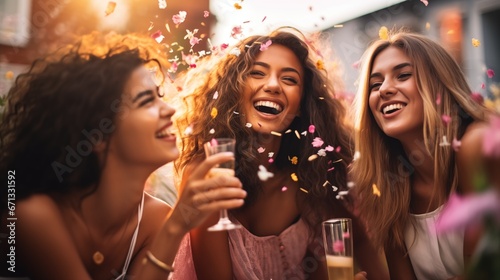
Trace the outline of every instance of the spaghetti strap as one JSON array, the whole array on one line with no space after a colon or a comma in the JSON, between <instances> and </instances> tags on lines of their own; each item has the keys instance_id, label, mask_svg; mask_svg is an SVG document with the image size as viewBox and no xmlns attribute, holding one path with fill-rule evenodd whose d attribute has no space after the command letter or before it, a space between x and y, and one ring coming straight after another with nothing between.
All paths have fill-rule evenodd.
<instances>
[{"instance_id":1,"label":"spaghetti strap","mask_svg":"<svg viewBox=\"0 0 500 280\"><path fill-rule=\"evenodd\" d=\"M134 233L132 237L129 249L125 263L123 267L122 272L119 276L114 279L117 280L124 280L131 260L136 242L140 224L142 218L144 202L144 192L142 198L141 202L138 207L138 220L136 228Z\"/></svg>"}]
</instances>

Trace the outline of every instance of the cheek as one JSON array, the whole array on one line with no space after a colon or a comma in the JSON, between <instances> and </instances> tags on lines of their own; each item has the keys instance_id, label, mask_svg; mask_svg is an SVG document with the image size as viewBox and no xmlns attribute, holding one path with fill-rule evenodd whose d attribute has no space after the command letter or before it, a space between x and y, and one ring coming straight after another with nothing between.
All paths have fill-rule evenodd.
<instances>
[{"instance_id":1,"label":"cheek","mask_svg":"<svg viewBox=\"0 0 500 280\"><path fill-rule=\"evenodd\" d=\"M376 110L377 112L377 104L378 98L376 98L374 94L370 94L370 96L368 98L368 107L372 113L373 114Z\"/></svg>"}]
</instances>

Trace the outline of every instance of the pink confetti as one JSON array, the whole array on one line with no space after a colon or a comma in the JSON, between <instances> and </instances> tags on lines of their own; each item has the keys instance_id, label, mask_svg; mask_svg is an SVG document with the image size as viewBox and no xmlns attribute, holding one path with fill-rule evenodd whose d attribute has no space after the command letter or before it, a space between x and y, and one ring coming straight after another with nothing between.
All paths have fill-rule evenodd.
<instances>
[{"instance_id":1,"label":"pink confetti","mask_svg":"<svg viewBox=\"0 0 500 280\"><path fill-rule=\"evenodd\" d=\"M261 147L259 147L257 151L260 153L263 153L265 150L265 148Z\"/></svg>"},{"instance_id":2,"label":"pink confetti","mask_svg":"<svg viewBox=\"0 0 500 280\"><path fill-rule=\"evenodd\" d=\"M217 140L214 138L212 138L210 142L210 145L213 146L217 146L218 144Z\"/></svg>"},{"instance_id":3,"label":"pink confetti","mask_svg":"<svg viewBox=\"0 0 500 280\"><path fill-rule=\"evenodd\" d=\"M426 6L428 6L428 1L426 0L419 0Z\"/></svg>"},{"instance_id":4,"label":"pink confetti","mask_svg":"<svg viewBox=\"0 0 500 280\"><path fill-rule=\"evenodd\" d=\"M481 89L485 89L485 87L486 87L484 83L481 83Z\"/></svg>"},{"instance_id":5,"label":"pink confetti","mask_svg":"<svg viewBox=\"0 0 500 280\"><path fill-rule=\"evenodd\" d=\"M284 185L281 190L283 192L285 192L287 189L286 185L285 187Z\"/></svg>"},{"instance_id":6,"label":"pink confetti","mask_svg":"<svg viewBox=\"0 0 500 280\"><path fill-rule=\"evenodd\" d=\"M446 126L447 125L451 122L451 117L447 115L443 114L441 118L442 118L443 124L444 122Z\"/></svg>"},{"instance_id":7,"label":"pink confetti","mask_svg":"<svg viewBox=\"0 0 500 280\"><path fill-rule=\"evenodd\" d=\"M336 168L334 167L330 168L326 171L328 172L332 171Z\"/></svg>"},{"instance_id":8,"label":"pink confetti","mask_svg":"<svg viewBox=\"0 0 500 280\"><path fill-rule=\"evenodd\" d=\"M442 94L438 93L436 99L436 104L439 105L441 104L441 95Z\"/></svg>"},{"instance_id":9,"label":"pink confetti","mask_svg":"<svg viewBox=\"0 0 500 280\"><path fill-rule=\"evenodd\" d=\"M487 69L486 73L488 77L489 79L490 77L490 79L494 77L495 74L493 70L491 69Z\"/></svg>"},{"instance_id":10,"label":"pink confetti","mask_svg":"<svg viewBox=\"0 0 500 280\"><path fill-rule=\"evenodd\" d=\"M214 95L213 96L214 101L216 98L217 100L219 95L218 91L215 91Z\"/></svg>"},{"instance_id":11,"label":"pink confetti","mask_svg":"<svg viewBox=\"0 0 500 280\"><path fill-rule=\"evenodd\" d=\"M267 16L264 16L264 17L261 22L264 22L266 20Z\"/></svg>"},{"instance_id":12,"label":"pink confetti","mask_svg":"<svg viewBox=\"0 0 500 280\"><path fill-rule=\"evenodd\" d=\"M200 42L200 39L196 37L193 36L190 40L190 43L191 47L192 47Z\"/></svg>"},{"instance_id":13,"label":"pink confetti","mask_svg":"<svg viewBox=\"0 0 500 280\"><path fill-rule=\"evenodd\" d=\"M312 145L314 147L320 147L324 144L323 140L319 137L315 137L313 140Z\"/></svg>"},{"instance_id":14,"label":"pink confetti","mask_svg":"<svg viewBox=\"0 0 500 280\"><path fill-rule=\"evenodd\" d=\"M341 150L341 146L339 146L336 148L336 152L339 153Z\"/></svg>"},{"instance_id":15,"label":"pink confetti","mask_svg":"<svg viewBox=\"0 0 500 280\"><path fill-rule=\"evenodd\" d=\"M268 162L271 163L275 162L274 161L274 159L273 158L269 158Z\"/></svg>"},{"instance_id":16,"label":"pink confetti","mask_svg":"<svg viewBox=\"0 0 500 280\"><path fill-rule=\"evenodd\" d=\"M237 35L238 36L242 34L242 27L240 26L236 26L232 28L231 35L232 38L237 39Z\"/></svg>"},{"instance_id":17,"label":"pink confetti","mask_svg":"<svg viewBox=\"0 0 500 280\"><path fill-rule=\"evenodd\" d=\"M335 149L330 145L329 144L326 148L325 146L325 150L329 152L331 152Z\"/></svg>"},{"instance_id":18,"label":"pink confetti","mask_svg":"<svg viewBox=\"0 0 500 280\"><path fill-rule=\"evenodd\" d=\"M262 44L261 43L260 50L260 51L264 51L268 49L268 48L272 43L271 39L270 41L269 39L268 41Z\"/></svg>"},{"instance_id":19,"label":"pink confetti","mask_svg":"<svg viewBox=\"0 0 500 280\"><path fill-rule=\"evenodd\" d=\"M352 66L354 69L358 69L361 63L361 60L359 60L355 62L352 64Z\"/></svg>"},{"instance_id":20,"label":"pink confetti","mask_svg":"<svg viewBox=\"0 0 500 280\"><path fill-rule=\"evenodd\" d=\"M344 238L350 238L350 233L348 232L344 232L343 235Z\"/></svg>"},{"instance_id":21,"label":"pink confetti","mask_svg":"<svg viewBox=\"0 0 500 280\"><path fill-rule=\"evenodd\" d=\"M337 241L334 241L333 246L333 250L335 253L339 253L344 251L344 245L343 241L339 240L335 240Z\"/></svg>"},{"instance_id":22,"label":"pink confetti","mask_svg":"<svg viewBox=\"0 0 500 280\"><path fill-rule=\"evenodd\" d=\"M456 153L457 152L458 152L461 146L461 141L460 141L455 138L452 141L452 147Z\"/></svg>"},{"instance_id":23,"label":"pink confetti","mask_svg":"<svg viewBox=\"0 0 500 280\"><path fill-rule=\"evenodd\" d=\"M477 92L473 92L472 94L471 92L471 98L476 102L480 104L483 104L484 103L484 99L482 95L481 94Z\"/></svg>"},{"instance_id":24,"label":"pink confetti","mask_svg":"<svg viewBox=\"0 0 500 280\"><path fill-rule=\"evenodd\" d=\"M178 11L180 12L172 17L173 22L177 25L185 21L187 14L187 12L185 11Z\"/></svg>"},{"instance_id":25,"label":"pink confetti","mask_svg":"<svg viewBox=\"0 0 500 280\"><path fill-rule=\"evenodd\" d=\"M308 129L309 133L314 133L315 131L315 126L314 125L310 125Z\"/></svg>"},{"instance_id":26,"label":"pink confetti","mask_svg":"<svg viewBox=\"0 0 500 280\"><path fill-rule=\"evenodd\" d=\"M209 17L210 13L208 11L204 11L204 16L203 14L204 18L205 18Z\"/></svg>"}]
</instances>

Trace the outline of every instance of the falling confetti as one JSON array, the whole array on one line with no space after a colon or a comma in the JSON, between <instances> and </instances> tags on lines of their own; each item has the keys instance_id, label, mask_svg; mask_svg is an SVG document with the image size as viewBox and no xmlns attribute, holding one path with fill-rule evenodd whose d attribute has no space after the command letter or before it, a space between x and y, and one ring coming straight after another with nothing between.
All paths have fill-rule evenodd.
<instances>
[{"instance_id":1,"label":"falling confetti","mask_svg":"<svg viewBox=\"0 0 500 280\"><path fill-rule=\"evenodd\" d=\"M260 147L256 150L260 153L263 153L265 150L265 148L261 147Z\"/></svg>"},{"instance_id":2,"label":"falling confetti","mask_svg":"<svg viewBox=\"0 0 500 280\"><path fill-rule=\"evenodd\" d=\"M264 51L268 49L268 47L273 43L271 42L273 41L269 40L266 42L261 44L260 49L260 51Z\"/></svg>"},{"instance_id":3,"label":"falling confetti","mask_svg":"<svg viewBox=\"0 0 500 280\"><path fill-rule=\"evenodd\" d=\"M494 77L495 74L493 70L491 69L487 69L486 73L488 77L489 79L490 77L490 79Z\"/></svg>"},{"instance_id":4,"label":"falling confetti","mask_svg":"<svg viewBox=\"0 0 500 280\"><path fill-rule=\"evenodd\" d=\"M173 15L172 19L175 24L177 25L185 21L187 14L187 12L185 11L179 11L179 13L175 15Z\"/></svg>"},{"instance_id":5,"label":"falling confetti","mask_svg":"<svg viewBox=\"0 0 500 280\"><path fill-rule=\"evenodd\" d=\"M291 175L291 179L296 182L297 180L298 182L298 175L297 177L296 173L292 173Z\"/></svg>"},{"instance_id":6,"label":"falling confetti","mask_svg":"<svg viewBox=\"0 0 500 280\"><path fill-rule=\"evenodd\" d=\"M380 191L375 183L372 184L373 194L379 197L381 196L381 195Z\"/></svg>"},{"instance_id":7,"label":"falling confetti","mask_svg":"<svg viewBox=\"0 0 500 280\"><path fill-rule=\"evenodd\" d=\"M208 11L204 11L204 13L203 17L205 18L209 17L210 13Z\"/></svg>"},{"instance_id":8,"label":"falling confetti","mask_svg":"<svg viewBox=\"0 0 500 280\"><path fill-rule=\"evenodd\" d=\"M277 136L281 137L283 135L281 133L273 131L271 131L271 134Z\"/></svg>"},{"instance_id":9,"label":"falling confetti","mask_svg":"<svg viewBox=\"0 0 500 280\"><path fill-rule=\"evenodd\" d=\"M387 40L389 36L388 33L388 28L384 26L382 26L379 30L379 38L383 40Z\"/></svg>"},{"instance_id":10,"label":"falling confetti","mask_svg":"<svg viewBox=\"0 0 500 280\"><path fill-rule=\"evenodd\" d=\"M442 120L445 125L447 125L451 122L452 118L448 115L443 114L441 117Z\"/></svg>"},{"instance_id":11,"label":"falling confetti","mask_svg":"<svg viewBox=\"0 0 500 280\"><path fill-rule=\"evenodd\" d=\"M307 190L303 188L299 188L302 192L307 193L309 192Z\"/></svg>"},{"instance_id":12,"label":"falling confetti","mask_svg":"<svg viewBox=\"0 0 500 280\"><path fill-rule=\"evenodd\" d=\"M158 0L158 3L159 9L165 9L167 8L167 4L166 0Z\"/></svg>"},{"instance_id":13,"label":"falling confetti","mask_svg":"<svg viewBox=\"0 0 500 280\"><path fill-rule=\"evenodd\" d=\"M293 156L290 160L293 165L297 165L298 163L298 157L297 156Z\"/></svg>"},{"instance_id":14,"label":"falling confetti","mask_svg":"<svg viewBox=\"0 0 500 280\"><path fill-rule=\"evenodd\" d=\"M436 104L439 105L441 104L441 95L442 94L438 93L436 99Z\"/></svg>"},{"instance_id":15,"label":"falling confetti","mask_svg":"<svg viewBox=\"0 0 500 280\"><path fill-rule=\"evenodd\" d=\"M455 138L452 141L452 147L456 153L457 152L458 152L461 146L461 141L460 141Z\"/></svg>"},{"instance_id":16,"label":"falling confetti","mask_svg":"<svg viewBox=\"0 0 500 280\"><path fill-rule=\"evenodd\" d=\"M311 134L315 132L315 126L314 125L310 125L308 128L309 133L311 133Z\"/></svg>"},{"instance_id":17,"label":"falling confetti","mask_svg":"<svg viewBox=\"0 0 500 280\"><path fill-rule=\"evenodd\" d=\"M217 116L218 112L217 108L213 107L215 108L212 108L211 113L212 114L210 114L212 118L215 118Z\"/></svg>"},{"instance_id":18,"label":"falling confetti","mask_svg":"<svg viewBox=\"0 0 500 280\"><path fill-rule=\"evenodd\" d=\"M312 161L318 158L318 155L316 154L314 154L308 157L308 161Z\"/></svg>"},{"instance_id":19,"label":"falling confetti","mask_svg":"<svg viewBox=\"0 0 500 280\"><path fill-rule=\"evenodd\" d=\"M150 36L155 40L157 41L155 42L161 43L164 38L165 38L162 34L160 30L157 31Z\"/></svg>"},{"instance_id":20,"label":"falling confetti","mask_svg":"<svg viewBox=\"0 0 500 280\"><path fill-rule=\"evenodd\" d=\"M329 152L331 152L335 149L330 145L329 144L326 148L325 146L325 150Z\"/></svg>"},{"instance_id":21,"label":"falling confetti","mask_svg":"<svg viewBox=\"0 0 500 280\"><path fill-rule=\"evenodd\" d=\"M448 141L446 136L444 136L443 135L442 140L439 145L439 146L444 147L452 145L448 142Z\"/></svg>"},{"instance_id":22,"label":"falling confetti","mask_svg":"<svg viewBox=\"0 0 500 280\"><path fill-rule=\"evenodd\" d=\"M474 38L472 38L472 45L475 47L479 47L480 45L480 41L478 39Z\"/></svg>"},{"instance_id":23,"label":"falling confetti","mask_svg":"<svg viewBox=\"0 0 500 280\"><path fill-rule=\"evenodd\" d=\"M428 6L428 1L426 0L419 0L426 6Z\"/></svg>"},{"instance_id":24,"label":"falling confetti","mask_svg":"<svg viewBox=\"0 0 500 280\"><path fill-rule=\"evenodd\" d=\"M316 64L316 68L319 70L325 70L324 62L321 60L317 60Z\"/></svg>"},{"instance_id":25,"label":"falling confetti","mask_svg":"<svg viewBox=\"0 0 500 280\"><path fill-rule=\"evenodd\" d=\"M312 146L315 147L321 147L324 143L324 142L320 137L316 137L313 139Z\"/></svg>"},{"instance_id":26,"label":"falling confetti","mask_svg":"<svg viewBox=\"0 0 500 280\"><path fill-rule=\"evenodd\" d=\"M242 9L242 7L239 3L235 3L234 6L235 9L240 10Z\"/></svg>"},{"instance_id":27,"label":"falling confetti","mask_svg":"<svg viewBox=\"0 0 500 280\"><path fill-rule=\"evenodd\" d=\"M261 181L267 181L269 178L274 177L274 174L268 171L267 170L263 165L259 165L259 170L257 175Z\"/></svg>"},{"instance_id":28,"label":"falling confetti","mask_svg":"<svg viewBox=\"0 0 500 280\"><path fill-rule=\"evenodd\" d=\"M193 129L191 125L187 127L186 128L184 131L184 135L187 136L191 135L193 133Z\"/></svg>"},{"instance_id":29,"label":"falling confetti","mask_svg":"<svg viewBox=\"0 0 500 280\"><path fill-rule=\"evenodd\" d=\"M215 129L211 128L213 129L210 129L209 134L214 134L215 133Z\"/></svg>"},{"instance_id":30,"label":"falling confetti","mask_svg":"<svg viewBox=\"0 0 500 280\"><path fill-rule=\"evenodd\" d=\"M300 134L297 130L295 130L295 134L298 139L301 139Z\"/></svg>"},{"instance_id":31,"label":"falling confetti","mask_svg":"<svg viewBox=\"0 0 500 280\"><path fill-rule=\"evenodd\" d=\"M106 8L105 12L105 16L107 16L114 12L116 6L116 2L110 1L109 1Z\"/></svg>"},{"instance_id":32,"label":"falling confetti","mask_svg":"<svg viewBox=\"0 0 500 280\"><path fill-rule=\"evenodd\" d=\"M213 97L214 100L218 99L219 94L218 91L215 91Z\"/></svg>"},{"instance_id":33,"label":"falling confetti","mask_svg":"<svg viewBox=\"0 0 500 280\"><path fill-rule=\"evenodd\" d=\"M284 185L281 190L283 192L285 192L287 189L286 185L285 187Z\"/></svg>"},{"instance_id":34,"label":"falling confetti","mask_svg":"<svg viewBox=\"0 0 500 280\"><path fill-rule=\"evenodd\" d=\"M246 125L244 125L248 128L251 128L252 126L252 124L250 123L246 123Z\"/></svg>"}]
</instances>

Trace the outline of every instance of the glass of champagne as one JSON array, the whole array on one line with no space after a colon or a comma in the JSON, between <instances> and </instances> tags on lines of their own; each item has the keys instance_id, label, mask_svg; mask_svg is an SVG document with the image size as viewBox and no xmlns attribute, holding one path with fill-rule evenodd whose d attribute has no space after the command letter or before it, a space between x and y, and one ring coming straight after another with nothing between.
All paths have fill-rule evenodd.
<instances>
[{"instance_id":1,"label":"glass of champagne","mask_svg":"<svg viewBox=\"0 0 500 280\"><path fill-rule=\"evenodd\" d=\"M331 219L323 222L322 224L324 245L328 270L329 280L354 280L353 259L352 225L351 219L347 218L341 218L339 219Z\"/></svg>"},{"instance_id":2,"label":"glass of champagne","mask_svg":"<svg viewBox=\"0 0 500 280\"><path fill-rule=\"evenodd\" d=\"M206 156L208 156L219 153L224 152L235 152L235 148L236 140L229 138L215 138L210 141L204 144L204 148ZM233 223L228 217L227 209L222 209L220 213L219 221L214 225L208 228L208 231L217 231L239 229L241 225ZM234 176L235 174L234 168L235 164L234 159L217 165L210 170L208 174L209 178L223 175Z\"/></svg>"}]
</instances>

